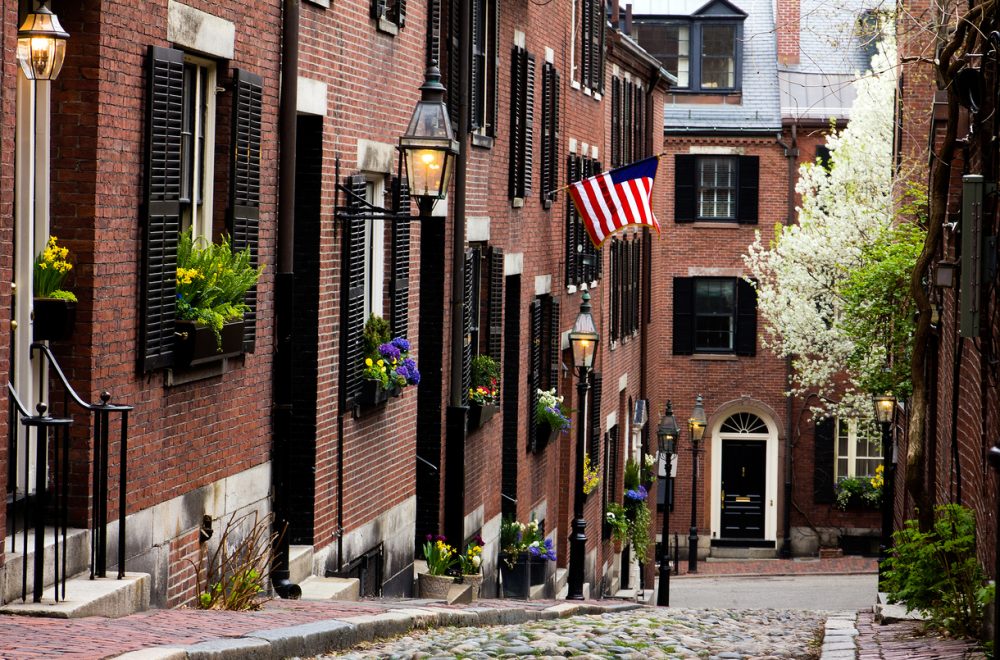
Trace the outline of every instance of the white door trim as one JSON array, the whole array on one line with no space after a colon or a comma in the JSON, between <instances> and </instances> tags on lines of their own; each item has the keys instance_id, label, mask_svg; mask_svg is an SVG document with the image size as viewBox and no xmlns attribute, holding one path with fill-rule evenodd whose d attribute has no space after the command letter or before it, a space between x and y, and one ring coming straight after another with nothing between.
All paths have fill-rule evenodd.
<instances>
[{"instance_id":1,"label":"white door trim","mask_svg":"<svg viewBox=\"0 0 1000 660\"><path fill-rule=\"evenodd\" d=\"M751 407L743 410L737 409L727 410L725 415L713 420L711 431L710 449L711 463L711 484L710 511L711 539L720 539L721 521L721 464L723 440L760 440L766 443L765 456L764 539L768 541L776 541L779 463L778 458L779 445L778 441L777 426L771 416L759 409ZM759 417L768 426L768 433L721 433L721 424L732 415L739 412L750 412Z\"/></svg>"}]
</instances>

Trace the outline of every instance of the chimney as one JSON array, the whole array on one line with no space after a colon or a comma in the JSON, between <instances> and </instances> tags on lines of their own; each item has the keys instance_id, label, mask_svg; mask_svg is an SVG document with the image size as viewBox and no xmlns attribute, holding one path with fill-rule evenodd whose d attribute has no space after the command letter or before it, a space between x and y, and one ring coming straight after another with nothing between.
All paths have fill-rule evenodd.
<instances>
[{"instance_id":1,"label":"chimney","mask_svg":"<svg viewBox=\"0 0 1000 660\"><path fill-rule=\"evenodd\" d=\"M632 30L632 4L631 3L627 4L626 3L624 33L631 36Z\"/></svg>"},{"instance_id":2,"label":"chimney","mask_svg":"<svg viewBox=\"0 0 1000 660\"><path fill-rule=\"evenodd\" d=\"M615 29L620 29L620 5L619 0L611 0L611 22Z\"/></svg>"},{"instance_id":3,"label":"chimney","mask_svg":"<svg viewBox=\"0 0 1000 660\"><path fill-rule=\"evenodd\" d=\"M800 0L777 0L777 14L776 21L778 65L795 65L800 63Z\"/></svg>"}]
</instances>

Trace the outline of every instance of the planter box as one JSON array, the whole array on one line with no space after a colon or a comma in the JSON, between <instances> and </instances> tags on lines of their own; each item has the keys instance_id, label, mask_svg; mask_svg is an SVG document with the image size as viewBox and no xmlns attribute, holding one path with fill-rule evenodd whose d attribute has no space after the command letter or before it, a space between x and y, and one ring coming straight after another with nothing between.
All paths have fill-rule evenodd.
<instances>
[{"instance_id":1,"label":"planter box","mask_svg":"<svg viewBox=\"0 0 1000 660\"><path fill-rule=\"evenodd\" d=\"M544 584L547 576L549 560L533 557L529 555L530 559L529 566L530 580L530 585L534 586Z\"/></svg>"},{"instance_id":2,"label":"planter box","mask_svg":"<svg viewBox=\"0 0 1000 660\"><path fill-rule=\"evenodd\" d=\"M529 555L523 552L512 559L513 567L508 564L509 555L501 553L499 563L501 574L503 593L504 598L528 599L530 594L530 572Z\"/></svg>"},{"instance_id":3,"label":"planter box","mask_svg":"<svg viewBox=\"0 0 1000 660\"><path fill-rule=\"evenodd\" d=\"M478 600L484 579L482 572L477 574L471 575L462 574L458 580L461 583L470 585L472 592L472 600Z\"/></svg>"},{"instance_id":4,"label":"planter box","mask_svg":"<svg viewBox=\"0 0 1000 660\"><path fill-rule=\"evenodd\" d=\"M221 350L213 332L209 327L185 320L175 322L175 356L174 365L180 367L195 366L242 354L243 348L244 322L240 320L227 323L223 326L221 333Z\"/></svg>"},{"instance_id":5,"label":"planter box","mask_svg":"<svg viewBox=\"0 0 1000 660\"><path fill-rule=\"evenodd\" d=\"M418 573L418 594L420 598L434 599L439 600L446 600L451 587L455 582L455 578L451 576L437 576L424 573Z\"/></svg>"},{"instance_id":6,"label":"planter box","mask_svg":"<svg viewBox=\"0 0 1000 660\"><path fill-rule=\"evenodd\" d=\"M556 441L562 432L560 428L552 426L546 422L536 423L535 435L536 443L535 451L539 451L552 442Z\"/></svg>"},{"instance_id":7,"label":"planter box","mask_svg":"<svg viewBox=\"0 0 1000 660\"><path fill-rule=\"evenodd\" d=\"M66 340L72 336L75 323L76 303L60 299L44 298L35 298L33 302L33 324L32 329L34 341L49 340Z\"/></svg>"},{"instance_id":8,"label":"planter box","mask_svg":"<svg viewBox=\"0 0 1000 660\"><path fill-rule=\"evenodd\" d=\"M469 402L468 427L470 431L480 428L498 412L499 408L499 404L480 404L473 402Z\"/></svg>"},{"instance_id":9,"label":"planter box","mask_svg":"<svg viewBox=\"0 0 1000 660\"><path fill-rule=\"evenodd\" d=\"M356 405L363 407L372 407L383 403L392 397L399 397L401 394L401 388L394 386L389 389L384 389L379 381L375 380L363 380L361 389L358 394L355 401Z\"/></svg>"}]
</instances>

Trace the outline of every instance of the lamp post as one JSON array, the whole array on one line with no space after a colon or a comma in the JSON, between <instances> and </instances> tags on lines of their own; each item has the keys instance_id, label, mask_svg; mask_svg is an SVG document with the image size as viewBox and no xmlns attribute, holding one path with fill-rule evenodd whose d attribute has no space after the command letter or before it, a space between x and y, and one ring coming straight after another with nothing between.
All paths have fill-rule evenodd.
<instances>
[{"instance_id":1,"label":"lamp post","mask_svg":"<svg viewBox=\"0 0 1000 660\"><path fill-rule=\"evenodd\" d=\"M583 482L587 392L589 388L588 374L592 367L599 338L591 311L590 298L589 293L585 291L582 296L580 311L569 336L569 340L572 347L574 365L578 370L579 380L577 388L579 417L577 432L574 490L574 518L571 526L570 541L570 555L567 600L583 600L583 595L585 547L587 538L585 531Z\"/></svg>"},{"instance_id":2,"label":"lamp post","mask_svg":"<svg viewBox=\"0 0 1000 660\"><path fill-rule=\"evenodd\" d=\"M697 573L697 548L699 539L697 529L697 481L699 445L707 425L707 421L703 405L702 395L697 395L695 407L689 420L689 428L692 444L692 491L691 520L689 534L688 573Z\"/></svg>"},{"instance_id":3,"label":"lamp post","mask_svg":"<svg viewBox=\"0 0 1000 660\"><path fill-rule=\"evenodd\" d=\"M890 394L873 396L876 417L881 429L883 480L881 508L882 518L880 541L879 566L879 585L881 586L884 576L884 566L892 541L894 485L895 479L895 468L894 451L891 429L896 403L895 397Z\"/></svg>"},{"instance_id":4,"label":"lamp post","mask_svg":"<svg viewBox=\"0 0 1000 660\"><path fill-rule=\"evenodd\" d=\"M42 1L37 10L28 14L18 31L16 58L23 72L28 79L34 81L51 81L57 78L64 62L66 45L69 34L64 31L57 17L47 6L48 2Z\"/></svg>"},{"instance_id":5,"label":"lamp post","mask_svg":"<svg viewBox=\"0 0 1000 660\"><path fill-rule=\"evenodd\" d=\"M399 147L403 154L407 172L410 195L417 198L421 216L429 215L434 203L446 196L458 149L458 143L455 138L444 98L447 89L440 83L441 73L434 61L425 71L425 80L421 88L421 99L416 105L406 132L399 138Z\"/></svg>"},{"instance_id":6,"label":"lamp post","mask_svg":"<svg viewBox=\"0 0 1000 660\"><path fill-rule=\"evenodd\" d=\"M669 527L670 495L669 482L672 459L675 453L680 432L673 414L671 402L667 401L666 408L657 430L657 435L659 443L659 450L665 464L663 517L661 535L661 551L657 599L657 606L669 606L669 580L670 576L669 555Z\"/></svg>"}]
</instances>

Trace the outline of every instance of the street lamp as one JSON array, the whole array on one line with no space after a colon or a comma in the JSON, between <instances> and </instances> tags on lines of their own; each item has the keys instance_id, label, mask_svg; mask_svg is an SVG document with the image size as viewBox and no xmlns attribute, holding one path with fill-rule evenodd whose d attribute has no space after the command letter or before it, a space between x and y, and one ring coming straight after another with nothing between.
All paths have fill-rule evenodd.
<instances>
[{"instance_id":1,"label":"street lamp","mask_svg":"<svg viewBox=\"0 0 1000 660\"><path fill-rule=\"evenodd\" d=\"M895 471L894 450L891 431L891 426L896 405L896 398L890 394L873 396L876 417L881 429L883 480L881 508L882 518L880 541L879 566L879 585L881 586L884 576L884 565L892 542L892 538Z\"/></svg>"},{"instance_id":2,"label":"street lamp","mask_svg":"<svg viewBox=\"0 0 1000 660\"><path fill-rule=\"evenodd\" d=\"M695 407L689 420L689 428L692 444L692 490L691 521L688 540L689 544L688 573L697 573L697 548L699 539L697 529L697 481L699 445L707 425L707 421L703 405L702 395L697 395Z\"/></svg>"},{"instance_id":3,"label":"street lamp","mask_svg":"<svg viewBox=\"0 0 1000 660\"><path fill-rule=\"evenodd\" d=\"M670 574L669 557L669 527L670 493L669 482L672 460L677 448L677 443L680 433L673 414L671 402L668 400L664 414L657 429L657 435L659 443L659 450L665 465L663 518L661 536L661 550L657 602L657 606L669 606L669 578Z\"/></svg>"},{"instance_id":4,"label":"street lamp","mask_svg":"<svg viewBox=\"0 0 1000 660\"><path fill-rule=\"evenodd\" d=\"M43 1L37 10L28 14L18 31L16 58L27 79L35 81L55 80L60 72L65 58L66 44L69 34L64 31L56 15L46 6L47 2Z\"/></svg>"},{"instance_id":5,"label":"street lamp","mask_svg":"<svg viewBox=\"0 0 1000 660\"><path fill-rule=\"evenodd\" d=\"M421 88L421 99L416 105L406 132L399 138L399 148L404 153L410 194L418 198L421 204L421 210L446 196L458 148L444 98L446 90L440 81L441 75L435 61L425 71L425 80Z\"/></svg>"},{"instance_id":6,"label":"street lamp","mask_svg":"<svg viewBox=\"0 0 1000 660\"><path fill-rule=\"evenodd\" d=\"M577 429L576 464L574 490L574 519L571 526L570 543L570 555L567 600L583 600L583 595L585 546L587 538L585 531L583 481L587 392L589 388L588 374L592 367L599 338L591 311L590 298L589 293L585 291L582 296L580 311L569 336L569 340L572 347L574 366L578 369L579 379L577 390L579 417Z\"/></svg>"}]
</instances>

